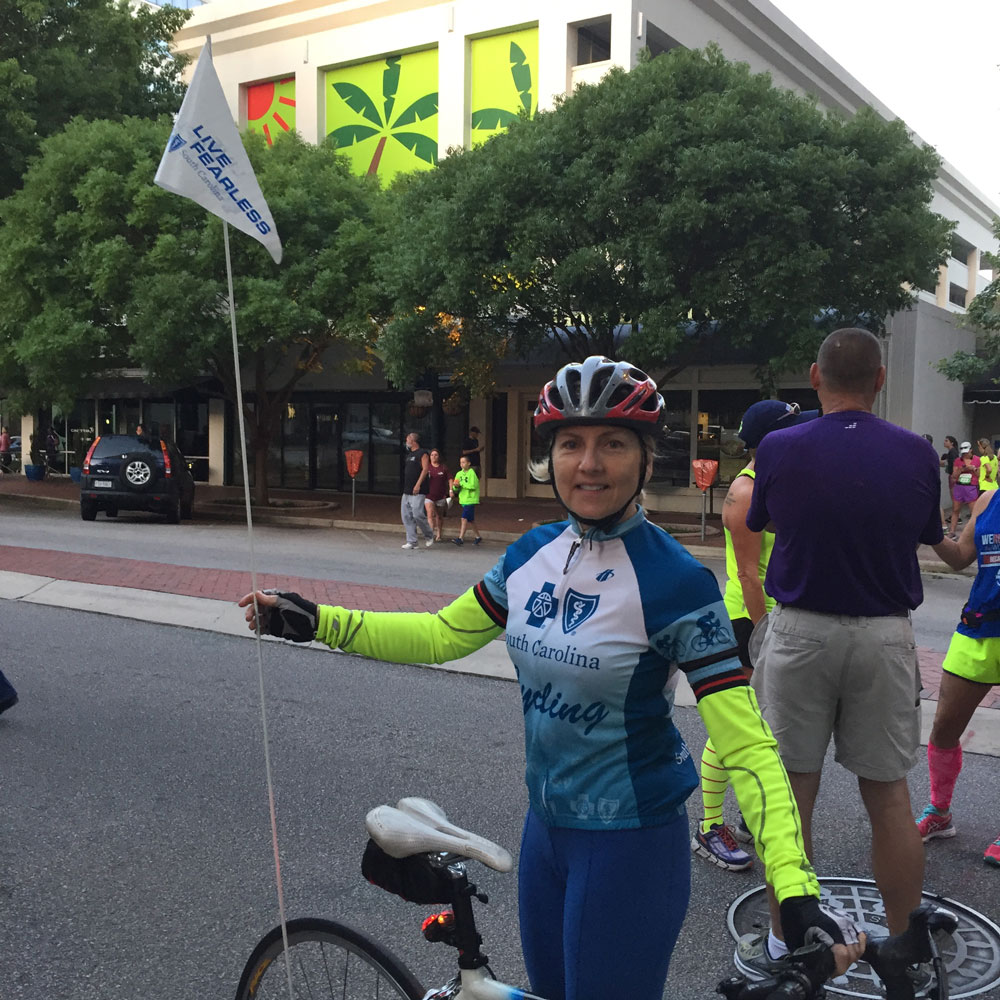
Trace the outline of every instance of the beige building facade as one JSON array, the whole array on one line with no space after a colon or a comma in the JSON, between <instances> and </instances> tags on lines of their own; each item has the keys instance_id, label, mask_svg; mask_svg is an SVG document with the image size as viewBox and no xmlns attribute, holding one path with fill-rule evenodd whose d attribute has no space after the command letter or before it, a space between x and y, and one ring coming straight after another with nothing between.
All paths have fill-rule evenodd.
<instances>
[{"instance_id":1,"label":"beige building facade","mask_svg":"<svg viewBox=\"0 0 1000 1000\"><path fill-rule=\"evenodd\" d=\"M506 0L503 5L474 0L218 0L199 8L174 41L194 58L211 35L215 66L237 123L271 138L292 127L313 143L334 135L356 170L377 172L388 179L400 170L429 169L450 148L483 142L514 114L548 107L582 81L596 81L613 65L633 67L643 47L657 54L679 45L695 49L715 41L728 57L770 73L776 85L815 95L822 106L849 114L866 104L893 118L893 114L766 0ZM394 493L399 437L415 425L455 463L466 424L482 427L487 444L487 494L497 496L548 495L548 488L531 482L525 467L532 450L530 412L550 365L502 365L497 398L471 401L467 412L449 413L439 407L452 391L445 385L430 385L431 407L414 406L414 389L396 392L376 375L365 387L326 376L302 385L275 461L276 484L344 488L344 475L324 467L343 464L344 443L366 443L372 467L363 489ZM1000 209L946 163L934 186L933 209L958 223L954 252L933 290L917 292L913 308L892 318L886 343L887 389L880 398L881 416L941 441L944 435L1000 437L1000 410L996 428L987 428L964 401L962 387L935 372L934 363L958 349L974 350L975 333L961 324L966 305L989 280L980 263L983 250L996 250L990 222ZM689 464L696 457L718 458L723 481L741 466L734 438L740 414L759 394L750 365L691 367L664 386L670 417L652 488L652 507L701 506ZM780 396L808 405L813 399L804 372L781 385ZM224 408L213 405L209 438L214 450L223 439ZM231 463L212 456L207 465L213 480L232 477Z\"/></svg>"}]
</instances>

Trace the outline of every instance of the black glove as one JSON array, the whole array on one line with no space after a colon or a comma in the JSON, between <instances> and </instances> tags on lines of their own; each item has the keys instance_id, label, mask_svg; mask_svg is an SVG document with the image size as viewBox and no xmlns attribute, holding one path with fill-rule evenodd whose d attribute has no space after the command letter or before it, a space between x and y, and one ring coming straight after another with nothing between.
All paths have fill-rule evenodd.
<instances>
[{"instance_id":1,"label":"black glove","mask_svg":"<svg viewBox=\"0 0 1000 1000\"><path fill-rule=\"evenodd\" d=\"M806 944L806 932L813 928L822 933L811 937L823 941L823 934L831 940L827 943L853 944L857 942L859 929L846 911L822 903L816 897L805 896L786 899L780 903L781 924L786 944L791 952Z\"/></svg>"},{"instance_id":2,"label":"black glove","mask_svg":"<svg viewBox=\"0 0 1000 1000\"><path fill-rule=\"evenodd\" d=\"M308 643L315 639L318 622L318 613L317 606L296 593L270 589L262 592L277 597L277 602L274 607L258 604L260 632L298 643Z\"/></svg>"}]
</instances>

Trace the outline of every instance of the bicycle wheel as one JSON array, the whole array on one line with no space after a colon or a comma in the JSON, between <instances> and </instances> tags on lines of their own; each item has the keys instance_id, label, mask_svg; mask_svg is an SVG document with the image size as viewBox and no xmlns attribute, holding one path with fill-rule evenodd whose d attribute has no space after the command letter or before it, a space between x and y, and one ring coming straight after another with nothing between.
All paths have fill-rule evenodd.
<instances>
[{"instance_id":1,"label":"bicycle wheel","mask_svg":"<svg viewBox=\"0 0 1000 1000\"><path fill-rule=\"evenodd\" d=\"M426 992L409 970L392 953L351 927L332 921L314 918L300 918L286 923L292 976L293 998L313 1000L373 1000L399 998L406 1000L422 1000ZM288 1000L288 986L282 935L280 925L267 934L255 948L244 968L235 1000Z\"/></svg>"}]
</instances>

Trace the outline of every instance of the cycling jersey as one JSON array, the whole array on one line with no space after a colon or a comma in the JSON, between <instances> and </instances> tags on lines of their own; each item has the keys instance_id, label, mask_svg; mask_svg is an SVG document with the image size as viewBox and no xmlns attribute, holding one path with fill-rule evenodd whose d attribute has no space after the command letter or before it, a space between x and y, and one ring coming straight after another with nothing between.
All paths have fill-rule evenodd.
<instances>
[{"instance_id":1,"label":"cycling jersey","mask_svg":"<svg viewBox=\"0 0 1000 1000\"><path fill-rule=\"evenodd\" d=\"M774 739L761 717L738 661L731 628L714 576L663 530L649 523L641 509L606 532L591 528L584 536L574 521L538 527L516 541L480 583L436 614L364 613L320 605L317 639L346 651L398 662L446 662L478 649L505 630L507 648L518 674L525 721L526 777L532 809L549 826L594 830L639 828L663 824L677 816L697 782L690 754L671 720L678 669L685 672L722 765L727 768L779 899L818 894L818 883L805 855L798 817Z\"/></svg>"}]
</instances>

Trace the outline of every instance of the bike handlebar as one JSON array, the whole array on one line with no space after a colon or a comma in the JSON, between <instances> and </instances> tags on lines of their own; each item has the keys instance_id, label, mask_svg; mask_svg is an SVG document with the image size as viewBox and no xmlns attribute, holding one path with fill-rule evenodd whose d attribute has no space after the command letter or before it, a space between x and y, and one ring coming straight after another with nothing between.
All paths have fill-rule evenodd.
<instances>
[{"instance_id":1,"label":"bike handlebar","mask_svg":"<svg viewBox=\"0 0 1000 1000\"><path fill-rule=\"evenodd\" d=\"M938 987L938 1000L948 1000L947 982L933 936L938 931L953 933L957 926L957 918L946 909L927 903L910 913L907 929L898 936L869 940L862 958L870 964L885 986L887 1000L914 1000L916 990L906 969L919 963L934 962ZM835 963L831 947L821 944L811 944L782 959L788 966L778 973L761 981L751 983L741 974L719 983L716 991L729 1000L814 1000L820 993L822 985L834 971Z\"/></svg>"}]
</instances>

